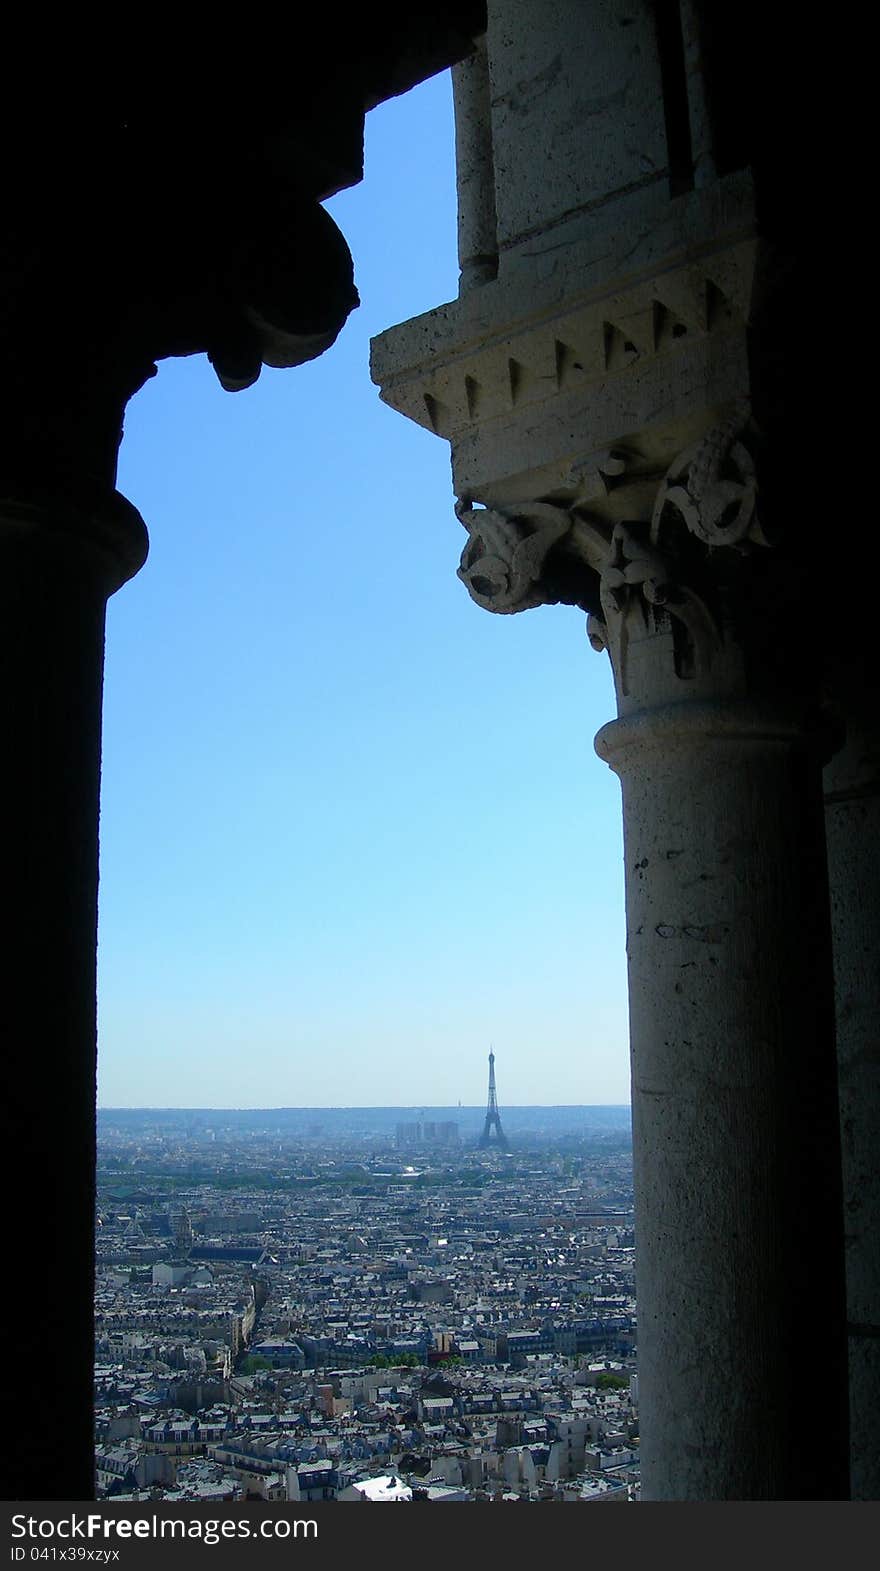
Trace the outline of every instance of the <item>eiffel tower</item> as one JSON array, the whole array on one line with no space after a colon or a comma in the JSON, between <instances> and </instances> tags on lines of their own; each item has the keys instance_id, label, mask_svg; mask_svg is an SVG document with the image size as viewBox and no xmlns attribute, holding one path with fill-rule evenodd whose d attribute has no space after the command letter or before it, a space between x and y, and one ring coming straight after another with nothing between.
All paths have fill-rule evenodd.
<instances>
[{"instance_id":1,"label":"eiffel tower","mask_svg":"<svg viewBox=\"0 0 880 1571\"><path fill-rule=\"evenodd\" d=\"M494 1051L489 1052L489 1062L488 1102L484 1127L478 1143L480 1148L486 1148L493 1144L502 1149L508 1149L508 1142L502 1127L497 1103L494 1064Z\"/></svg>"}]
</instances>

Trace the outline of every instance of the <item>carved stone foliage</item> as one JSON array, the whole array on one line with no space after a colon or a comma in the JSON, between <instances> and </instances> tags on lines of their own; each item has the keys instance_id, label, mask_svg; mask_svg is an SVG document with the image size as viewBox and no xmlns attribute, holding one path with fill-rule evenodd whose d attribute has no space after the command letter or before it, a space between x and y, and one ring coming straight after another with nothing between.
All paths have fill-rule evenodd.
<instances>
[{"instance_id":1,"label":"carved stone foliage","mask_svg":"<svg viewBox=\"0 0 880 1571\"><path fill-rule=\"evenodd\" d=\"M477 604L493 612L512 613L555 602L559 597L548 593L541 580L548 552L571 528L571 517L567 511L547 504L531 504L515 512L463 504L456 507L456 514L468 532L469 537L457 574Z\"/></svg>"},{"instance_id":2,"label":"carved stone foliage","mask_svg":"<svg viewBox=\"0 0 880 1571\"><path fill-rule=\"evenodd\" d=\"M628 656L634 617L640 617L645 632L658 631L665 625L671 628L674 672L682 680L706 674L725 644L731 560L744 558L755 547L770 543L759 522L756 469L750 444L753 439L748 402L740 402L725 421L712 428L672 462L658 490L649 526L616 524L612 533L610 555L601 573L602 604L606 625L605 641L610 650L623 694L628 690Z\"/></svg>"},{"instance_id":3,"label":"carved stone foliage","mask_svg":"<svg viewBox=\"0 0 880 1571\"><path fill-rule=\"evenodd\" d=\"M481 508L466 500L455 509L469 536L457 574L480 607L509 614L562 600L589 609L587 631L592 647L609 652L622 690L626 693L631 640L671 629L675 674L685 680L708 670L725 640L726 615L725 596L731 580L730 563L770 543L758 520L758 493L748 406L744 403L673 461L659 486L651 518L611 524L588 517L584 510L543 503ZM580 580L569 594L565 588L565 575ZM583 593L586 580L593 583L593 593Z\"/></svg>"},{"instance_id":4,"label":"carved stone foliage","mask_svg":"<svg viewBox=\"0 0 880 1571\"><path fill-rule=\"evenodd\" d=\"M690 676L697 667L706 670L720 641L720 632L707 599L681 578L677 565L646 538L645 526L616 524L612 532L608 557L600 573L600 589L605 631L600 636L595 624L587 629L593 648L597 647L597 634L603 641L598 647L608 647L623 691L628 689L628 655L634 619L641 623L640 632L656 631L667 618L673 625L673 648L677 675Z\"/></svg>"},{"instance_id":5,"label":"carved stone foliage","mask_svg":"<svg viewBox=\"0 0 880 1571\"><path fill-rule=\"evenodd\" d=\"M676 512L690 533L709 547L738 546L748 540L764 545L771 543L760 526L757 508L757 483L753 458L745 439L749 424L749 406L742 402L726 422L713 428L697 443L681 454L670 467L658 492L651 524L651 541L657 542L670 512Z\"/></svg>"}]
</instances>

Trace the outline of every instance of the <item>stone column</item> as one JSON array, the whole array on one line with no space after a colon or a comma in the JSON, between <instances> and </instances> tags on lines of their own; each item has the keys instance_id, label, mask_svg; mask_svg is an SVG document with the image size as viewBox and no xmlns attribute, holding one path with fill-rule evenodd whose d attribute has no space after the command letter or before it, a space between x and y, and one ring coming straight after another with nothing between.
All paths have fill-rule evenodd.
<instances>
[{"instance_id":1,"label":"stone column","mask_svg":"<svg viewBox=\"0 0 880 1571\"><path fill-rule=\"evenodd\" d=\"M145 526L135 509L114 491L88 487L75 496L66 488L0 496L0 646L3 652L2 730L9 747L2 775L4 889L13 897L3 945L3 1008L7 1061L4 1106L19 1152L15 1193L7 1193L8 1273L4 1294L11 1313L5 1346L14 1403L6 1498L93 1499L93 1345L96 1022L96 948L102 673L106 598L143 564L147 547Z\"/></svg>"},{"instance_id":2,"label":"stone column","mask_svg":"<svg viewBox=\"0 0 880 1571\"><path fill-rule=\"evenodd\" d=\"M476 41L474 53L456 65L452 71L455 124L458 201L458 250L460 269L460 294L494 279L498 270L498 249L494 161L491 117L489 65L485 37Z\"/></svg>"},{"instance_id":3,"label":"stone column","mask_svg":"<svg viewBox=\"0 0 880 1571\"><path fill-rule=\"evenodd\" d=\"M796 656L786 662L785 641L799 637L782 593L772 626L773 562L758 517L749 421L736 414L673 463L659 491L649 532L616 525L601 582L602 618L592 636L612 653L620 717L597 734L596 749L621 778L623 797L632 1071L643 1490L646 1499L840 1499L848 1496L842 1228L830 937L820 775L828 745ZM820 1358L824 1414L818 1435L813 1377ZM776 584L796 578L789 560Z\"/></svg>"},{"instance_id":4,"label":"stone column","mask_svg":"<svg viewBox=\"0 0 880 1571\"><path fill-rule=\"evenodd\" d=\"M880 740L877 724L877 694L880 688L875 651L866 651L863 662L837 664L831 672L833 696L846 728L845 744L825 768L825 806L837 1009L837 1039L842 1146L850 1372L852 1498L876 1501L880 1496L880 1174L877 1163L880 1121Z\"/></svg>"},{"instance_id":5,"label":"stone column","mask_svg":"<svg viewBox=\"0 0 880 1571\"><path fill-rule=\"evenodd\" d=\"M538 7L525 0L490 0L487 31L499 267L496 281L383 334L373 345L373 374L388 404L450 441L458 516L469 535L459 574L480 607L509 613L559 601L588 611L591 642L612 657L620 717L598 735L598 751L622 779L626 842L636 1188L640 1387L645 1499L822 1499L847 1497L846 1320L830 922L821 792L822 765L833 747L820 722L826 530L812 503L805 436L815 425L809 370L809 287L785 141L769 110L785 40L770 35L752 97L741 92L750 64L738 30L701 3L629 7L624 29L617 8L578 0ZM776 540L757 512L758 480Z\"/></svg>"},{"instance_id":6,"label":"stone column","mask_svg":"<svg viewBox=\"0 0 880 1571\"><path fill-rule=\"evenodd\" d=\"M711 122L707 104L705 76L702 58L700 26L701 18L699 0L680 0L680 15L693 165L694 186L700 187L710 184L717 178L712 143Z\"/></svg>"},{"instance_id":7,"label":"stone column","mask_svg":"<svg viewBox=\"0 0 880 1571\"><path fill-rule=\"evenodd\" d=\"M36 150L27 143L24 180L10 179L0 310L0 509L2 686L4 877L10 937L0 949L5 1035L11 1057L7 1089L9 1179L21 1221L10 1248L17 1274L4 1298L7 1401L15 1438L4 1482L13 1498L92 1499L97 877L103 642L106 598L139 569L146 555L146 531L137 513L114 489L126 403L166 356L207 352L222 386L231 392L251 385L265 364L290 367L312 359L332 343L357 300L349 248L318 199L325 182L343 184L362 121L362 97L352 98L328 151L305 96L287 130L280 119L247 127L242 113L221 132L206 106L196 146L189 114L178 120L172 94L155 137L139 99L96 81L91 98L77 77L77 93L91 113L42 92Z\"/></svg>"},{"instance_id":8,"label":"stone column","mask_svg":"<svg viewBox=\"0 0 880 1571\"><path fill-rule=\"evenodd\" d=\"M847 1496L840 1251L840 1209L832 1000L819 790L821 755L803 715L722 698L715 702L648 707L601 729L596 750L621 778L623 796L637 1249L638 1342L644 1499L815 1499ZM821 1432L817 1432L816 1380L821 1382Z\"/></svg>"},{"instance_id":9,"label":"stone column","mask_svg":"<svg viewBox=\"0 0 880 1571\"><path fill-rule=\"evenodd\" d=\"M821 784L829 744L797 646L797 579L791 559L772 550L758 517L753 425L741 403L671 464L648 521L604 522L593 512L545 504L458 510L470 536L459 573L479 605L506 612L563 599L592 608L587 627L593 646L611 653L620 715L596 737L597 752L621 778L623 794L634 1139L638 1340L643 1497L650 1500L845 1499L848 1493L845 1305L832 968Z\"/></svg>"}]
</instances>

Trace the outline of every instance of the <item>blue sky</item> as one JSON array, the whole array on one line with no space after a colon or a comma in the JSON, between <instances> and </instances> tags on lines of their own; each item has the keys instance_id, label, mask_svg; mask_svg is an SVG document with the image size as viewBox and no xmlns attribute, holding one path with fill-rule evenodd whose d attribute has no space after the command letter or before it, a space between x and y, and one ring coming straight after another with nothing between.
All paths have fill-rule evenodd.
<instances>
[{"instance_id":1,"label":"blue sky","mask_svg":"<svg viewBox=\"0 0 880 1571\"><path fill-rule=\"evenodd\" d=\"M443 1105L484 1100L488 1046L494 1044L500 1105L629 1101L619 783L593 753L593 734L615 712L609 666L587 644L582 613L559 606L501 618L475 608L455 574L465 535L454 515L448 445L382 405L368 375L369 337L457 294L451 85L446 74L368 115L365 182L327 204L351 245L362 304L327 355L295 371L266 371L253 389L223 394L204 356L165 363L129 407L117 484L142 512L152 537L148 565L109 602L106 663L99 928L99 1101L102 1106Z\"/></svg>"}]
</instances>

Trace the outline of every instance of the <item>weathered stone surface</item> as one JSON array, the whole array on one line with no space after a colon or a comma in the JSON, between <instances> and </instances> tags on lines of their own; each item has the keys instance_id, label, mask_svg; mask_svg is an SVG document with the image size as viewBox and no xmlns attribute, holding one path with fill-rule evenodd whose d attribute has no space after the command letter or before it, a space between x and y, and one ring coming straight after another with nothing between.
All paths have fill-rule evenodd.
<instances>
[{"instance_id":1,"label":"weathered stone surface","mask_svg":"<svg viewBox=\"0 0 880 1571\"><path fill-rule=\"evenodd\" d=\"M837 1013L837 1040L843 1171L852 1430L852 1492L855 1499L880 1499L880 1172L877 1160L877 1133L880 1126L880 774L880 738L877 720L878 675L874 650L862 663L852 663L841 650L833 671L833 693L846 730L845 743L825 768L824 785Z\"/></svg>"},{"instance_id":2,"label":"weathered stone surface","mask_svg":"<svg viewBox=\"0 0 880 1571\"><path fill-rule=\"evenodd\" d=\"M373 342L372 371L386 402L452 442L454 484L458 495L489 502L558 498L596 502L590 455L617 448L627 465L629 491L614 487L618 516L635 516L653 506L653 477L749 387L747 321L758 250L749 182L733 175L727 185L668 202L666 222L646 235L641 223L608 236L610 255L596 254L603 242L595 235L564 249L551 278L502 278L382 335ZM631 494L640 477L648 477L639 500Z\"/></svg>"},{"instance_id":3,"label":"weathered stone surface","mask_svg":"<svg viewBox=\"0 0 880 1571\"><path fill-rule=\"evenodd\" d=\"M473 54L454 67L452 72L455 119L458 198L458 250L461 273L460 293L496 278L498 269L498 242L489 71L485 39L480 39Z\"/></svg>"},{"instance_id":4,"label":"weathered stone surface","mask_svg":"<svg viewBox=\"0 0 880 1571\"><path fill-rule=\"evenodd\" d=\"M396 406L408 382L423 382L446 363L490 352L494 341L513 336L529 344L557 321L582 321L581 332L596 318L612 327L619 316L627 329L635 322L643 354L661 346L666 325L672 338L674 325L700 332L725 315L720 295L740 322L747 317L753 279L755 226L753 186L746 172L739 172L708 188L665 202L655 222L646 226L637 208L626 207L623 213L597 215L586 231L557 249L552 270L545 270L535 257L528 273L499 278L492 286L387 330L373 342L373 375L387 401ZM606 345L597 340L590 373L597 378L608 370ZM409 416L429 425L414 400ZM673 323L666 324L655 306L667 308ZM577 327L570 326L568 335L578 345Z\"/></svg>"},{"instance_id":5,"label":"weathered stone surface","mask_svg":"<svg viewBox=\"0 0 880 1571\"><path fill-rule=\"evenodd\" d=\"M818 957L827 951L828 927L815 741L796 712L725 701L644 710L601 729L596 750L620 776L623 792L637 1237L640 1407L644 1498L656 1499L769 1499L846 1498L844 1349L840 1338L823 1337L829 1443L816 1450L813 1394L804 1376L816 1334L806 1309L821 1274L824 1325L841 1323L842 1275L836 1263L840 1200L831 974Z\"/></svg>"},{"instance_id":6,"label":"weathered stone surface","mask_svg":"<svg viewBox=\"0 0 880 1571\"><path fill-rule=\"evenodd\" d=\"M662 94L651 7L622 0L605 0L585 6L581 0L555 0L552 5L535 5L533 0L489 0L491 97L496 179L499 247L502 255L517 246L539 251L551 243L554 226L580 210L594 208L630 191L663 182L667 172Z\"/></svg>"}]
</instances>

